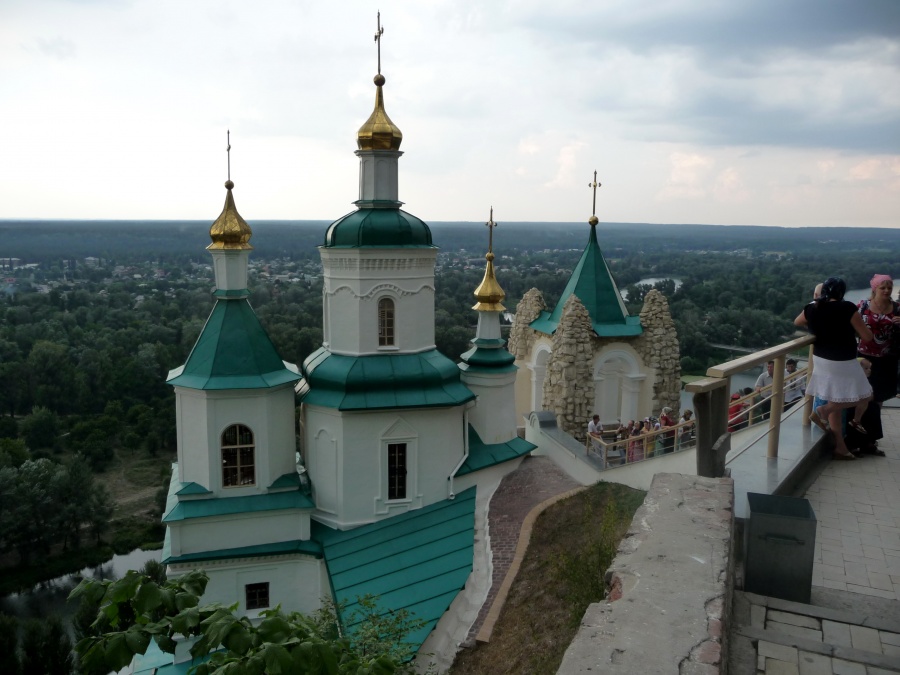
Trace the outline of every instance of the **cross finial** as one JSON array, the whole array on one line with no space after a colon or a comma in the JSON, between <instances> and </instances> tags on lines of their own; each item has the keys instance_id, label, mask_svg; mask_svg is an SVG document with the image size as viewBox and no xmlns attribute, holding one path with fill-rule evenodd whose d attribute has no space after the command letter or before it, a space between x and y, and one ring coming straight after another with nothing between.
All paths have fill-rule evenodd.
<instances>
[{"instance_id":1,"label":"cross finial","mask_svg":"<svg viewBox=\"0 0 900 675\"><path fill-rule=\"evenodd\" d=\"M384 30L380 23L380 11L378 11L377 16L377 30L374 36L374 39L377 45L378 61L378 74L381 74L380 50L381 38L383 34Z\"/></svg>"},{"instance_id":2,"label":"cross finial","mask_svg":"<svg viewBox=\"0 0 900 675\"><path fill-rule=\"evenodd\" d=\"M493 221L493 208L491 205L490 212L489 221L485 224L489 229L489 253L492 253L492 234L493 230L498 224Z\"/></svg>"},{"instance_id":3,"label":"cross finial","mask_svg":"<svg viewBox=\"0 0 900 675\"><path fill-rule=\"evenodd\" d=\"M603 185L597 181L597 172L595 169L594 174L594 180L587 185L593 189L593 203L592 216L596 217L596 196L598 187Z\"/></svg>"},{"instance_id":4,"label":"cross finial","mask_svg":"<svg viewBox=\"0 0 900 675\"><path fill-rule=\"evenodd\" d=\"M231 148L230 143L230 128L227 132L227 146L226 150L227 154L227 178L230 182L230 152Z\"/></svg>"}]
</instances>

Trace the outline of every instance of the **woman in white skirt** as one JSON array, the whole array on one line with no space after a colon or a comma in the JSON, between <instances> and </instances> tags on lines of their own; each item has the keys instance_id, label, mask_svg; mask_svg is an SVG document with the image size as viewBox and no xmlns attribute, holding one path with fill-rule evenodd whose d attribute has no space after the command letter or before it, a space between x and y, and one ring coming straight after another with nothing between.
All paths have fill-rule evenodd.
<instances>
[{"instance_id":1,"label":"woman in white skirt","mask_svg":"<svg viewBox=\"0 0 900 675\"><path fill-rule=\"evenodd\" d=\"M807 386L806 394L827 401L825 405L815 408L809 420L824 430L833 432L835 437L834 459L855 460L846 445L841 432L841 410L855 407L854 417L847 423L861 434L867 433L859 422L872 396L872 388L856 358L857 336L863 340L872 340L872 335L853 303L843 300L847 285L841 278L831 277L823 285L820 295L802 311L794 321L795 325L808 328L816 337L813 352L813 371Z\"/></svg>"}]
</instances>

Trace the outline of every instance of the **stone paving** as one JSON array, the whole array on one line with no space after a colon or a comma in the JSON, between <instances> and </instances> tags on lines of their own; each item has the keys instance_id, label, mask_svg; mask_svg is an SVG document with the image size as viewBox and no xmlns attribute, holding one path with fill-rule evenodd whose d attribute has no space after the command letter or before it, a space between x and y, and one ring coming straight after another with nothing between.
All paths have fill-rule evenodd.
<instances>
[{"instance_id":1,"label":"stone paving","mask_svg":"<svg viewBox=\"0 0 900 675\"><path fill-rule=\"evenodd\" d=\"M806 493L818 520L813 571L813 605L804 605L737 592L733 616L738 637L732 641L737 652L741 638L755 645L755 664L732 667L732 672L772 675L881 675L900 672L900 410L883 410L884 438L878 444L887 457L868 456L851 462L830 462Z\"/></svg>"},{"instance_id":2,"label":"stone paving","mask_svg":"<svg viewBox=\"0 0 900 675\"><path fill-rule=\"evenodd\" d=\"M810 502L817 518L816 549L812 585L842 590L900 601L900 411L886 409L882 415L885 438L878 442L886 457L866 456L853 462L830 462L805 495Z\"/></svg>"},{"instance_id":3,"label":"stone paving","mask_svg":"<svg viewBox=\"0 0 900 675\"><path fill-rule=\"evenodd\" d=\"M498 615L530 536L530 529L523 533L523 525L532 521L540 511L558 498L582 487L547 457L526 457L518 469L504 477L491 499L488 514L488 531L492 556L492 584L486 600L468 634L468 639L486 640ZM506 579L512 569L511 579Z\"/></svg>"}]
</instances>

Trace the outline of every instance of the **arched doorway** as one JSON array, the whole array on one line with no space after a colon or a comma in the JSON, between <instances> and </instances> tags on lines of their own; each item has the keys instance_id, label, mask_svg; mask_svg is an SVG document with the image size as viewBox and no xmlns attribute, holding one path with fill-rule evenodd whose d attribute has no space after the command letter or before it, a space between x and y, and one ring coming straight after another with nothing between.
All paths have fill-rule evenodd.
<instances>
[{"instance_id":1,"label":"arched doorway","mask_svg":"<svg viewBox=\"0 0 900 675\"><path fill-rule=\"evenodd\" d=\"M642 414L647 415L650 411L640 411L641 388L646 376L640 372L639 364L630 352L623 350L610 350L601 352L596 359L593 373L594 385L594 408L603 423L612 423L618 420L638 419Z\"/></svg>"}]
</instances>

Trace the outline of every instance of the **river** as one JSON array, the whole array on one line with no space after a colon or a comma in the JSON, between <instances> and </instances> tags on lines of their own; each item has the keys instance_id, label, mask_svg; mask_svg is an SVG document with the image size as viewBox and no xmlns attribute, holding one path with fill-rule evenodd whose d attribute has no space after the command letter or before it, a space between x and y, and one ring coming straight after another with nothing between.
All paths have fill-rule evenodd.
<instances>
[{"instance_id":1,"label":"river","mask_svg":"<svg viewBox=\"0 0 900 675\"><path fill-rule=\"evenodd\" d=\"M48 581L41 582L26 592L11 594L0 599L0 612L17 617L21 620L32 618L39 618L55 614L59 616L67 623L74 616L78 606L66 604L66 599L71 591L76 587L82 577L98 579L119 579L128 569L139 569L149 560L160 560L161 550L146 551L137 549L127 554L116 555L110 560L96 567L88 567L76 573L67 574Z\"/></svg>"}]
</instances>

